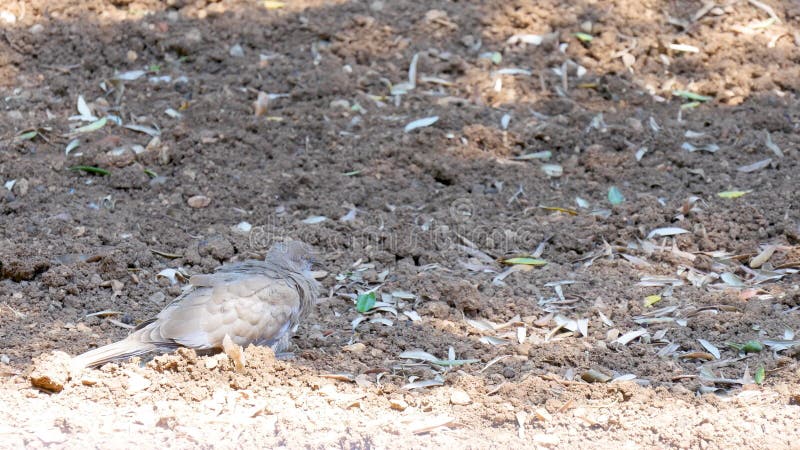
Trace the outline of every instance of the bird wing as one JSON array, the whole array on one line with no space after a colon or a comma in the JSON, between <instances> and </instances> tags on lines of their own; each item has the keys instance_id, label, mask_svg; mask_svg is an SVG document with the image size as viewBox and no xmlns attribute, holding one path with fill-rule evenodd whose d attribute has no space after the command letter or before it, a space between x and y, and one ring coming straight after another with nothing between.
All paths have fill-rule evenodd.
<instances>
[{"instance_id":1,"label":"bird wing","mask_svg":"<svg viewBox=\"0 0 800 450\"><path fill-rule=\"evenodd\" d=\"M260 344L270 344L278 340L288 330L299 313L301 301L297 288L287 279L281 279L260 274L238 273L218 273L193 277L191 282L194 287L182 295L157 315L156 320L142 329L142 339L158 345L172 345L177 344L197 349L220 348L226 333L237 345Z\"/></svg>"}]
</instances>

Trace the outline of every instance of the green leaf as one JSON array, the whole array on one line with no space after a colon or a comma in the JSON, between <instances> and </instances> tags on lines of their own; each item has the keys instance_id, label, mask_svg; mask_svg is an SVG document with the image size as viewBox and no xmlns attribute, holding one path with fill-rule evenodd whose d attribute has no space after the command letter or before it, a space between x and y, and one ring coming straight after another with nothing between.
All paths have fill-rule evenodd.
<instances>
[{"instance_id":1,"label":"green leaf","mask_svg":"<svg viewBox=\"0 0 800 450\"><path fill-rule=\"evenodd\" d=\"M156 172L150 169L144 169L144 173L150 177L151 178L155 178L158 176Z\"/></svg>"},{"instance_id":2,"label":"green leaf","mask_svg":"<svg viewBox=\"0 0 800 450\"><path fill-rule=\"evenodd\" d=\"M757 368L757 369L754 376L754 380L758 385L762 384L765 378L766 372L765 374L765 369L763 365L762 365Z\"/></svg>"},{"instance_id":3,"label":"green leaf","mask_svg":"<svg viewBox=\"0 0 800 450\"><path fill-rule=\"evenodd\" d=\"M14 141L19 142L27 140L31 140L37 136L38 134L37 130L33 130L19 135L15 137Z\"/></svg>"},{"instance_id":4,"label":"green leaf","mask_svg":"<svg viewBox=\"0 0 800 450\"><path fill-rule=\"evenodd\" d=\"M705 102L713 100L713 97L703 95L691 92L689 91L677 90L673 91L673 95L675 95L692 101Z\"/></svg>"},{"instance_id":5,"label":"green leaf","mask_svg":"<svg viewBox=\"0 0 800 450\"><path fill-rule=\"evenodd\" d=\"M94 174L101 175L110 175L110 171L98 167L90 166L84 166L74 166L69 168L69 170L77 171L81 171Z\"/></svg>"},{"instance_id":6,"label":"green leaf","mask_svg":"<svg viewBox=\"0 0 800 450\"><path fill-rule=\"evenodd\" d=\"M746 353L757 353L763 351L763 344L760 342L755 340L751 340L742 345L742 350Z\"/></svg>"},{"instance_id":7,"label":"green leaf","mask_svg":"<svg viewBox=\"0 0 800 450\"><path fill-rule=\"evenodd\" d=\"M662 296L658 294L653 294L655 295L646 296L643 303L645 307L650 307L662 300Z\"/></svg>"},{"instance_id":8,"label":"green leaf","mask_svg":"<svg viewBox=\"0 0 800 450\"><path fill-rule=\"evenodd\" d=\"M721 192L717 194L719 197L729 199L733 199L741 197L753 191L749 190L746 190L748 191L727 191Z\"/></svg>"},{"instance_id":9,"label":"green leaf","mask_svg":"<svg viewBox=\"0 0 800 450\"><path fill-rule=\"evenodd\" d=\"M738 351L742 351L743 347L745 347L741 344L739 344L728 342L726 342L726 346L727 345L734 349Z\"/></svg>"},{"instance_id":10,"label":"green leaf","mask_svg":"<svg viewBox=\"0 0 800 450\"><path fill-rule=\"evenodd\" d=\"M76 129L70 134L74 135L84 133L96 131L104 127L108 120L105 116L103 118L82 127Z\"/></svg>"},{"instance_id":11,"label":"green leaf","mask_svg":"<svg viewBox=\"0 0 800 450\"><path fill-rule=\"evenodd\" d=\"M362 173L362 170L354 170L352 171L351 171L343 173L344 176L348 176L349 177L358 175Z\"/></svg>"},{"instance_id":12,"label":"green leaf","mask_svg":"<svg viewBox=\"0 0 800 450\"><path fill-rule=\"evenodd\" d=\"M589 34L581 32L577 32L573 34L576 38L582 42L586 42L587 43L592 41L593 40L593 36Z\"/></svg>"},{"instance_id":13,"label":"green leaf","mask_svg":"<svg viewBox=\"0 0 800 450\"><path fill-rule=\"evenodd\" d=\"M687 103L681 105L680 108L683 110L689 109L693 109L697 107L702 103L700 102L695 101Z\"/></svg>"},{"instance_id":14,"label":"green leaf","mask_svg":"<svg viewBox=\"0 0 800 450\"><path fill-rule=\"evenodd\" d=\"M358 294L356 308L358 312L363 313L368 311L373 308L376 302L376 296L374 291L364 294Z\"/></svg>"},{"instance_id":15,"label":"green leaf","mask_svg":"<svg viewBox=\"0 0 800 450\"><path fill-rule=\"evenodd\" d=\"M618 205L624 202L625 198L617 187L611 186L608 191L608 198L609 202L613 205Z\"/></svg>"},{"instance_id":16,"label":"green leaf","mask_svg":"<svg viewBox=\"0 0 800 450\"><path fill-rule=\"evenodd\" d=\"M521 265L542 266L546 265L547 261L542 259L526 257L517 257L504 260L503 259L503 263L511 265Z\"/></svg>"}]
</instances>

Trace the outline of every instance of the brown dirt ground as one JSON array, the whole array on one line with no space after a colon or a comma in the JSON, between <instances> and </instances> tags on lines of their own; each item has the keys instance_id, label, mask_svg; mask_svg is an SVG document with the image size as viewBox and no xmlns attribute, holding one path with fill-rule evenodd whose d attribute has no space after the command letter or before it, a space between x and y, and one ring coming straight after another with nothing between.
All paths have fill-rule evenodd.
<instances>
[{"instance_id":1,"label":"brown dirt ground","mask_svg":"<svg viewBox=\"0 0 800 450\"><path fill-rule=\"evenodd\" d=\"M559 447L564 448L798 448L799 372L797 348L741 355L727 344L782 339L800 331L799 240L797 191L800 133L800 8L796 2L767 0L779 21L748 1L723 1L700 16L702 1L681 1L290 1L278 10L254 1L34 0L2 2L0 51L0 358L0 448L128 448L132 447L217 448ZM154 316L181 288L155 276L166 267L204 273L227 261L261 256L271 240L287 236L303 239L321 249L327 294L293 340L295 359L274 362L263 349L250 348L247 373L235 373L226 359L180 351L140 366L132 362L83 373L55 395L32 388L28 376L34 358L57 349L72 354L125 337L125 326ZM64 154L79 95L97 115L161 129L160 139L114 124L80 135L80 147ZM399 313L377 312L393 324L368 321L350 326L359 315L348 295L381 284L380 293L412 293L392 298ZM503 268L492 259L529 254L547 239L541 256L550 264L493 281ZM479 361L449 369L398 357L403 351L422 350L446 359L451 348L456 358ZM408 79L409 63L418 54L417 87L394 99L388 89ZM557 330L553 315L588 320L588 335ZM515 157L548 150L564 174L546 177L540 160ZM777 246L763 273L755 273L746 264L768 244ZM638 285L643 276L671 276L683 282L671 289ZM686 109L675 89L711 96L711 101ZM588 383L581 377L591 370L635 380ZM258 92L277 94L261 117L252 113ZM646 240L651 229L680 226L689 233ZM434 125L405 134L405 123L436 114ZM724 272L736 273L748 285L742 288L712 278ZM476 329L467 319L512 324L497 331ZM543 44L508 43L517 34L545 35ZM115 73L143 69L150 72L134 81L114 81ZM68 170L80 164L107 168L109 177ZM443 386L404 389L411 380L430 380L439 375ZM615 338L643 326L648 333L623 346ZM616 185L627 200L612 208L606 192ZM698 338L719 347L720 362L709 358ZM719 146L717 152L686 151L682 143ZM211 199L205 209L187 206L196 194ZM716 196L730 190L752 191L736 200ZM42 133L29 141L14 138L33 127ZM646 295L665 294L654 307L643 306ZM645 313L660 320L640 326L634 319ZM697 53L677 51L669 44L696 45ZM765 166L749 172L738 168L769 158ZM752 284L769 270L782 270L776 278ZM767 375L762 386L751 381L761 366ZM243 220L254 226L248 234L232 229ZM498 73L504 67L530 70L517 75ZM574 37L581 30L594 36L587 44ZM506 339L505 345L486 344L486 336ZM311 215L330 218L322 223L304 223ZM576 216L540 206L576 209ZM712 284L690 282L709 273ZM86 315L107 310L119 312L107 317ZM354 220L339 220L355 207ZM578 209L576 195L590 203Z\"/></svg>"}]
</instances>

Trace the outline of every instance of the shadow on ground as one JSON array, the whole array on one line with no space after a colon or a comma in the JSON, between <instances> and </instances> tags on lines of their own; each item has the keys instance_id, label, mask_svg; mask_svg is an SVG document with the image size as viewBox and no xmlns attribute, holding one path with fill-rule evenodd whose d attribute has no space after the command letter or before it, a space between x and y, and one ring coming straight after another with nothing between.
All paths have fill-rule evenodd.
<instances>
[{"instance_id":1,"label":"shadow on ground","mask_svg":"<svg viewBox=\"0 0 800 450\"><path fill-rule=\"evenodd\" d=\"M286 236L303 239L323 250L328 296L295 339L297 358L273 371L257 352L253 364L265 372L242 377L205 359L177 356L141 372L149 387L131 394L132 365L106 372L61 394L60 406L92 400L99 408L146 406L152 401L177 400L204 406L225 386L289 402L262 408L257 414L296 427L251 443L264 446L304 437L309 445L329 445L351 428L357 431L341 445L366 447L393 442L391 432L371 441L365 416L395 423L402 410L453 415L480 444L520 442L518 422L572 445L633 420L662 424L671 405L693 405L682 426L644 439L636 426L618 432L603 442L635 441L657 445L743 444L755 437L693 432L707 413L720 407L715 396L693 398L694 392L732 387L698 378L705 360L683 355L706 351L697 338L716 344L725 363L713 374L732 380L763 365L769 374L760 407L781 411L770 427L790 420L798 370L795 357L765 352L742 359L726 343L783 338L799 328L796 277L784 272L778 281L754 284L753 270L741 265L773 243L772 271L797 267L798 220L794 196L797 168L797 14L794 4L773 2L780 22L766 24L767 13L747 2L710 11L692 22L700 2L537 2L293 2L274 10L256 2L95 3L27 2L9 10L19 21L4 28L1 43L4 148L0 148L0 240L0 350L7 373L23 373L34 356L56 349L74 353L124 337L127 331L93 312L106 311L118 323L136 324L158 312L181 289L156 275L166 267L206 272L223 262L261 256L271 240ZM432 380L441 371L433 364L410 365L397 355L418 348L445 359L451 347L456 357L480 362L442 373L445 387L409 392L401 388L411 380ZM346 294L377 285L397 303L398 314L378 313L352 329L358 314ZM92 132L69 134L79 95L97 117L111 115L135 129L111 124ZM541 245L546 267L510 273L496 259L533 253ZM281 417L282 408L320 413L331 436L306 437L315 427L305 417ZM577 379L592 368L612 377L634 375L640 384L586 384ZM734 272L747 286L692 284L700 276ZM587 337L556 330L556 314L570 320L589 319ZM413 56L418 55L416 86L399 97L388 95L406 81ZM625 346L616 337L641 328L643 314L662 320L643 326L647 334ZM638 285L648 274L676 278L674 289ZM688 233L644 242L652 229L678 226ZM680 89L712 97L691 107L672 93ZM508 43L512 35L541 34L543 44ZM261 117L252 114L259 92L273 95ZM407 123L437 115L434 125L404 133ZM107 177L68 170L77 165L107 168ZM470 404L451 406L453 389L469 393ZM186 201L199 194L211 200L206 208L191 208ZM618 186L626 201L610 206L609 187ZM335 373L358 380L350 386L321 376ZM718 198L717 192L752 191L736 200ZM628 405L594 415L595 403ZM499 328L470 325L465 318L509 325ZM645 296L663 294L655 308L643 305ZM696 46L698 53L677 51L670 44ZM331 384L352 397L328 396ZM248 235L235 227L244 221L255 227ZM732 261L714 257L724 251L741 257ZM770 422L759 408L752 420ZM589 43L576 38L577 31L593 36Z\"/></svg>"}]
</instances>

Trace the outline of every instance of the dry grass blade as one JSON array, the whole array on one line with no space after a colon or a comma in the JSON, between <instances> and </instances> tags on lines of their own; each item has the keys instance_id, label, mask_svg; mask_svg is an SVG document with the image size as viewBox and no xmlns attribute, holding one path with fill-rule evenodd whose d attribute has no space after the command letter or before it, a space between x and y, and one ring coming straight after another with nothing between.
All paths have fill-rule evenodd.
<instances>
[{"instance_id":1,"label":"dry grass blade","mask_svg":"<svg viewBox=\"0 0 800 450\"><path fill-rule=\"evenodd\" d=\"M446 416L435 416L416 421L408 425L407 430L414 434L421 434L430 432L440 428L449 427L457 425L455 418Z\"/></svg>"},{"instance_id":2,"label":"dry grass blade","mask_svg":"<svg viewBox=\"0 0 800 450\"><path fill-rule=\"evenodd\" d=\"M772 158L767 158L750 164L738 167L737 171L744 173L749 173L757 171L765 168L769 166L772 162Z\"/></svg>"},{"instance_id":3,"label":"dry grass blade","mask_svg":"<svg viewBox=\"0 0 800 450\"><path fill-rule=\"evenodd\" d=\"M777 249L777 245L767 245L763 250L750 261L749 266L754 269L758 268L765 264L772 256Z\"/></svg>"},{"instance_id":4,"label":"dry grass blade","mask_svg":"<svg viewBox=\"0 0 800 450\"><path fill-rule=\"evenodd\" d=\"M471 319L465 318L465 321L471 326L481 331L493 331L497 329L497 324L493 322L487 320L481 319Z\"/></svg>"},{"instance_id":5,"label":"dry grass blade","mask_svg":"<svg viewBox=\"0 0 800 450\"><path fill-rule=\"evenodd\" d=\"M432 116L415 120L407 124L404 128L404 132L407 133L420 128L428 127L434 124L439 120L439 116Z\"/></svg>"},{"instance_id":6,"label":"dry grass blade","mask_svg":"<svg viewBox=\"0 0 800 450\"><path fill-rule=\"evenodd\" d=\"M499 346L511 344L511 342L507 341L507 340L491 336L484 336L479 339L480 342L490 345L495 346Z\"/></svg>"},{"instance_id":7,"label":"dry grass blade","mask_svg":"<svg viewBox=\"0 0 800 450\"><path fill-rule=\"evenodd\" d=\"M499 274L494 277L491 284L498 285L505 285L503 280L513 273L523 271L529 271L531 268L531 266L525 265L513 265Z\"/></svg>"},{"instance_id":8,"label":"dry grass blade","mask_svg":"<svg viewBox=\"0 0 800 450\"><path fill-rule=\"evenodd\" d=\"M493 359L486 364L479 372L479 373L483 373L484 372L492 366L504 359L511 357L513 355L502 355Z\"/></svg>"},{"instance_id":9,"label":"dry grass blade","mask_svg":"<svg viewBox=\"0 0 800 450\"><path fill-rule=\"evenodd\" d=\"M94 313L90 313L83 317L101 317L117 315L121 315L124 313L120 311L108 310L103 310Z\"/></svg>"},{"instance_id":10,"label":"dry grass blade","mask_svg":"<svg viewBox=\"0 0 800 450\"><path fill-rule=\"evenodd\" d=\"M783 158L784 154L780 147L775 144L772 140L770 133L767 130L766 136L766 140L765 145L779 158Z\"/></svg>"},{"instance_id":11,"label":"dry grass blade","mask_svg":"<svg viewBox=\"0 0 800 450\"><path fill-rule=\"evenodd\" d=\"M444 385L443 379L438 378L436 379L424 380L408 383L403 386L402 385L402 389L407 390L417 389Z\"/></svg>"},{"instance_id":12,"label":"dry grass blade","mask_svg":"<svg viewBox=\"0 0 800 450\"><path fill-rule=\"evenodd\" d=\"M624 253L619 253L622 257L635 266L639 268L647 268L653 266L649 262L641 258L631 255Z\"/></svg>"},{"instance_id":13,"label":"dry grass blade","mask_svg":"<svg viewBox=\"0 0 800 450\"><path fill-rule=\"evenodd\" d=\"M107 318L107 321L111 323L116 326L127 329L134 329L135 327L134 325L128 324L111 318Z\"/></svg>"},{"instance_id":14,"label":"dry grass blade","mask_svg":"<svg viewBox=\"0 0 800 450\"><path fill-rule=\"evenodd\" d=\"M759 9L760 9L768 14L772 20L776 22L780 22L779 18L773 9L768 5L760 1L756 0L747 0L750 4Z\"/></svg>"},{"instance_id":15,"label":"dry grass blade","mask_svg":"<svg viewBox=\"0 0 800 450\"><path fill-rule=\"evenodd\" d=\"M698 341L710 354L714 356L715 359L720 359L721 355L720 350L715 346L708 341L704 339L698 339Z\"/></svg>"},{"instance_id":16,"label":"dry grass blade","mask_svg":"<svg viewBox=\"0 0 800 450\"><path fill-rule=\"evenodd\" d=\"M345 373L334 373L330 374L321 374L320 376L323 378L333 379L339 381L355 382L355 377L353 374Z\"/></svg>"},{"instance_id":17,"label":"dry grass blade","mask_svg":"<svg viewBox=\"0 0 800 450\"><path fill-rule=\"evenodd\" d=\"M636 339L647 334L647 330L643 328L638 329L640 330L629 331L631 332L626 333L618 338L615 342L616 342L624 346Z\"/></svg>"},{"instance_id":18,"label":"dry grass blade","mask_svg":"<svg viewBox=\"0 0 800 450\"><path fill-rule=\"evenodd\" d=\"M673 354L674 353L680 348L680 345L676 343L670 343L657 352L657 357L663 358Z\"/></svg>"},{"instance_id":19,"label":"dry grass blade","mask_svg":"<svg viewBox=\"0 0 800 450\"><path fill-rule=\"evenodd\" d=\"M661 237L672 236L687 233L689 233L689 231L682 228L674 227L667 227L663 228L658 228L653 230L648 234L647 239L651 239L654 237Z\"/></svg>"}]
</instances>

